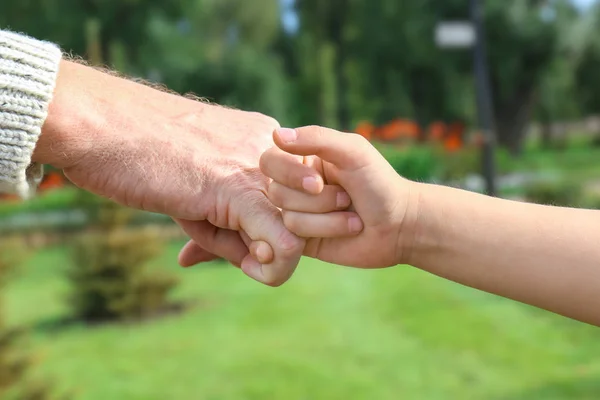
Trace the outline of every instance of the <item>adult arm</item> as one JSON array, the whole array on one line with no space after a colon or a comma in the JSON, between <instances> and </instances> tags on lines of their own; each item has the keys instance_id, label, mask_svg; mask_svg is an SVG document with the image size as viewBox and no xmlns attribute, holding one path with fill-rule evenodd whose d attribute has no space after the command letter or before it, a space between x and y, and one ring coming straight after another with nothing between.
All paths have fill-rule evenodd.
<instances>
[{"instance_id":1,"label":"adult arm","mask_svg":"<svg viewBox=\"0 0 600 400\"><path fill-rule=\"evenodd\" d=\"M213 254L223 257L238 265L251 277L269 285L280 285L290 277L302 253L304 242L286 230L282 222L280 212L266 198L267 183L258 166L261 153L272 145L272 131L279 125L276 121L261 114L228 109L181 96L67 60L57 60L58 72L53 97L44 100L49 104L47 116L41 115L37 121L42 128L39 137L30 139L36 145L30 160L38 164L50 164L62 169L70 180L80 187L130 207L166 214L176 219L196 243L187 247L208 257ZM262 241L270 244L274 252L273 262L262 266L249 253L249 246ZM33 43L31 53L43 45L32 39L26 39ZM7 33L19 43L25 37Z\"/></svg>"},{"instance_id":2,"label":"adult arm","mask_svg":"<svg viewBox=\"0 0 600 400\"><path fill-rule=\"evenodd\" d=\"M576 319L600 326L600 211L554 207L504 200L441 186L419 184L419 203L414 245L407 261L412 265L437 275L481 290L493 293L542 308Z\"/></svg>"}]
</instances>

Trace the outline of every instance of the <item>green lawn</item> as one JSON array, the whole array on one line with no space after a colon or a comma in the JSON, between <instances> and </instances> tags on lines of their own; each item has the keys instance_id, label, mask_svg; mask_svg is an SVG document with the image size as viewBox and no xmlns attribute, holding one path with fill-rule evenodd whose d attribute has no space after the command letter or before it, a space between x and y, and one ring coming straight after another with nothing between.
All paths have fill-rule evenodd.
<instances>
[{"instance_id":1,"label":"green lawn","mask_svg":"<svg viewBox=\"0 0 600 400\"><path fill-rule=\"evenodd\" d=\"M8 316L11 323L31 327L30 348L41 357L37 374L76 394L76 399L96 400L163 399L381 399L600 399L600 330L459 286L406 267L380 271L357 271L305 260L290 283L279 289L266 288L245 278L240 271L219 264L181 271L175 264L177 246L173 245L155 265L178 273L184 282L176 296L197 302L195 307L185 314L133 326L110 326L91 328L80 325L61 326L58 322L68 314L63 301L67 288L60 274L68 260L60 248L35 255L8 289Z\"/></svg>"}]
</instances>

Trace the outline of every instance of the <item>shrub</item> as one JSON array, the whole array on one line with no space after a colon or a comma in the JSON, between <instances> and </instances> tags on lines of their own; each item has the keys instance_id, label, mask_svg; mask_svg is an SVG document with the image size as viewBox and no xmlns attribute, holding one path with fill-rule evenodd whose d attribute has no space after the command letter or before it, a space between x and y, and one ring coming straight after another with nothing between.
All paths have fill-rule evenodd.
<instances>
[{"instance_id":1,"label":"shrub","mask_svg":"<svg viewBox=\"0 0 600 400\"><path fill-rule=\"evenodd\" d=\"M34 213L40 212L59 211L69 210L73 209L76 204L76 200L81 190L74 187L67 186L63 188L50 191L39 195L25 202L19 201L10 202L4 201L0 201L0 217L4 217L13 215L17 213L27 212Z\"/></svg>"},{"instance_id":2,"label":"shrub","mask_svg":"<svg viewBox=\"0 0 600 400\"><path fill-rule=\"evenodd\" d=\"M27 375L33 363L31 357L23 352L23 332L18 329L11 329L6 326L2 317L3 300L0 296L0 399L31 400L43 400L51 398L49 388L43 384L30 381ZM16 238L5 238L0 241L0 290L4 289L5 285L15 272L16 266L23 262L25 254L25 245L23 241Z\"/></svg>"},{"instance_id":3,"label":"shrub","mask_svg":"<svg viewBox=\"0 0 600 400\"><path fill-rule=\"evenodd\" d=\"M465 147L457 151L451 152L445 152L439 155L440 159L443 160L443 167L441 179L445 181L450 181L462 179L469 175L475 174L482 175L483 163L483 158L482 149L475 147ZM519 170L519 161L507 151L501 148L497 148L494 157L496 171L497 175L512 173Z\"/></svg>"},{"instance_id":4,"label":"shrub","mask_svg":"<svg viewBox=\"0 0 600 400\"><path fill-rule=\"evenodd\" d=\"M126 320L149 317L168 310L171 305L168 300L168 296L177 283L173 277L165 274L148 273L146 267L148 262L161 253L162 243L157 232L149 228L134 228L128 227L134 211L104 201L98 209L97 218L92 231L83 235L75 244L73 250L73 266L69 271L68 276L73 286L70 300L77 318L89 321Z\"/></svg>"},{"instance_id":5,"label":"shrub","mask_svg":"<svg viewBox=\"0 0 600 400\"><path fill-rule=\"evenodd\" d=\"M417 146L405 148L400 148L389 146L379 145L378 149L395 170L402 176L408 179L418 181L431 181L438 177L441 167L440 159L436 156L434 148L422 146Z\"/></svg>"},{"instance_id":6,"label":"shrub","mask_svg":"<svg viewBox=\"0 0 600 400\"><path fill-rule=\"evenodd\" d=\"M452 152L445 152L438 155L443 162L443 166L440 177L444 181L450 181L462 179L469 175L482 173L481 172L482 165L480 152L476 149L465 149L467 148Z\"/></svg>"},{"instance_id":7,"label":"shrub","mask_svg":"<svg viewBox=\"0 0 600 400\"><path fill-rule=\"evenodd\" d=\"M569 207L576 207L581 205L582 201L582 191L581 187L571 182L565 181L561 181L559 182L542 182L530 185L525 189L525 196L528 201L539 204Z\"/></svg>"},{"instance_id":8,"label":"shrub","mask_svg":"<svg viewBox=\"0 0 600 400\"><path fill-rule=\"evenodd\" d=\"M584 195L580 205L581 208L600 210L600 194L596 193L588 193Z\"/></svg>"}]
</instances>

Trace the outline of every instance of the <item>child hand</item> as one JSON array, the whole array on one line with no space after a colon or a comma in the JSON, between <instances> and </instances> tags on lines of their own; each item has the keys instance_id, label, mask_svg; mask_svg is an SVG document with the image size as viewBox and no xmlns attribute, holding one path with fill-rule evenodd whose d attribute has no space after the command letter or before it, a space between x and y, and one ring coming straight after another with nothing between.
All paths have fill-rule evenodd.
<instances>
[{"instance_id":1,"label":"child hand","mask_svg":"<svg viewBox=\"0 0 600 400\"><path fill-rule=\"evenodd\" d=\"M264 153L261 158L261 171L273 180L269 188L268 197L278 207L282 209L285 227L297 235L308 239L304 254L328 262L359 268L382 268L408 262L410 246L414 238L414 229L418 200L413 183L400 177L381 155L369 142L359 135L343 133L320 127L306 127L297 129L279 129L274 134L274 140L277 146Z\"/></svg>"}]
</instances>

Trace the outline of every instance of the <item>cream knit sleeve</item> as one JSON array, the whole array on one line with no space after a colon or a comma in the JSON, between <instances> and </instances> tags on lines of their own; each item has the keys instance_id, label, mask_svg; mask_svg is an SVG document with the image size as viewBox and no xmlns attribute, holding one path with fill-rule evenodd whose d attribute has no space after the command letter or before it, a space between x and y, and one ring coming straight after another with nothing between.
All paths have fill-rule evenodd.
<instances>
[{"instance_id":1,"label":"cream knit sleeve","mask_svg":"<svg viewBox=\"0 0 600 400\"><path fill-rule=\"evenodd\" d=\"M23 198L28 198L33 194L43 175L42 166L31 163L32 154L48 112L48 107L52 97L56 82L59 64L62 54L56 45L4 30L0 30L0 193L16 194Z\"/></svg>"}]
</instances>

